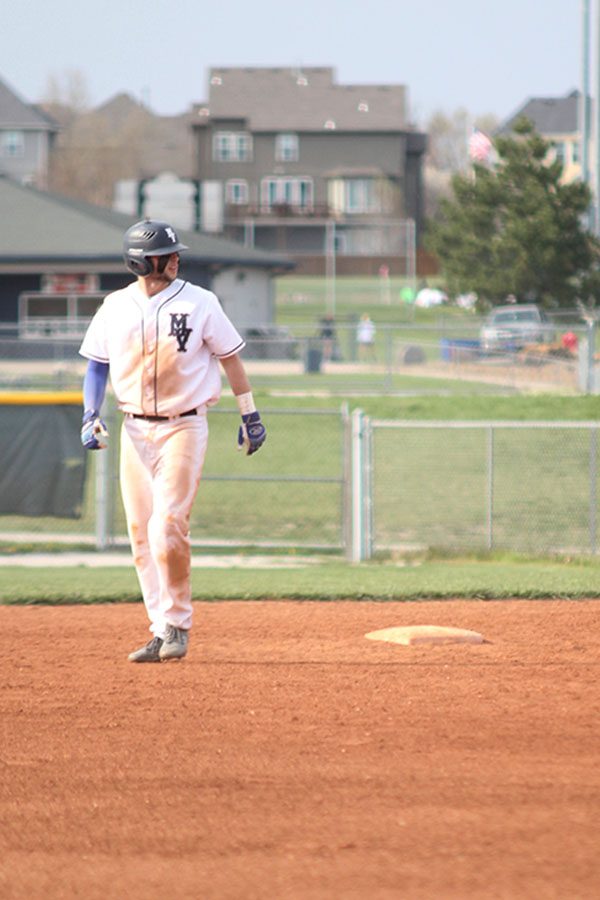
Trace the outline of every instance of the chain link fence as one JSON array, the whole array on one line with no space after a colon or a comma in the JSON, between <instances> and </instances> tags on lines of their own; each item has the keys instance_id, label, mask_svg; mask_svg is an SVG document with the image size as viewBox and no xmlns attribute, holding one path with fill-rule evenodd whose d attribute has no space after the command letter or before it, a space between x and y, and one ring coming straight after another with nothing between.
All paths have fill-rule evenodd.
<instances>
[{"instance_id":1,"label":"chain link fence","mask_svg":"<svg viewBox=\"0 0 600 900\"><path fill-rule=\"evenodd\" d=\"M236 451L239 414L236 410L216 408L208 412L210 438L200 489L192 510L190 526L193 541L199 545L295 547L341 550L345 543L346 472L348 448L345 410L261 410L268 429L267 443L261 452L249 458ZM104 415L110 434L108 450L96 453L82 453L86 466L85 483L81 517L68 519L46 516L0 515L0 540L92 544L101 549L127 543L126 525L119 489L119 438L122 416L113 406Z\"/></svg>"},{"instance_id":2,"label":"chain link fence","mask_svg":"<svg viewBox=\"0 0 600 900\"><path fill-rule=\"evenodd\" d=\"M345 405L337 410L263 409L268 428L267 445L251 459L235 451L239 416L236 409L217 408L209 412L210 441L203 476L190 521L192 541L196 546L299 548L341 552L355 562L377 554L426 548L475 551L507 550L521 553L591 555L599 553L599 422L430 422L369 419L358 409L351 414ZM111 435L108 451L83 455L86 467L81 515L71 518L6 514L0 516L0 541L45 544L91 545L101 549L128 544L119 486L119 434L122 415L112 406L105 416Z\"/></svg>"},{"instance_id":3,"label":"chain link fence","mask_svg":"<svg viewBox=\"0 0 600 900\"><path fill-rule=\"evenodd\" d=\"M376 324L374 342L370 345L361 345L358 339L359 315L334 323L333 337L323 337L324 323L299 323L292 326L258 326L246 330L245 360L252 368L253 384L258 387L271 386L275 375L282 388L292 389L299 376L311 375L311 390L326 384L329 393L394 393L407 387L398 381L409 374L415 381L415 390L419 392L418 378L450 379L476 385L490 385L509 392L531 389L554 390L569 393L600 393L600 361L584 327L573 327L570 332L575 338L575 348L532 346L513 352L483 352L478 339L480 320L475 318L457 322L442 315L435 323L418 325L414 323ZM49 386L55 389L73 389L80 380L84 363L78 355L79 338L21 338L0 326L0 389Z\"/></svg>"},{"instance_id":4,"label":"chain link fence","mask_svg":"<svg viewBox=\"0 0 600 900\"><path fill-rule=\"evenodd\" d=\"M364 524L369 536L367 553L422 547L475 551L503 550L524 553L555 554L594 554L598 552L598 462L598 422L425 422L374 420L367 423L365 438L368 447L365 481L368 485Z\"/></svg>"}]
</instances>

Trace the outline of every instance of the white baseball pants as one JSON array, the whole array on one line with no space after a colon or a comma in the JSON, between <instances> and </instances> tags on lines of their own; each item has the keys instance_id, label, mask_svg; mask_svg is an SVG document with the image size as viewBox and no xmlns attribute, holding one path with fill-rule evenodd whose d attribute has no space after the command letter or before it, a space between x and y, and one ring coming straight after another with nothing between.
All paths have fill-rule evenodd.
<instances>
[{"instance_id":1,"label":"white baseball pants","mask_svg":"<svg viewBox=\"0 0 600 900\"><path fill-rule=\"evenodd\" d=\"M190 512L199 486L208 440L208 425L205 413L168 421L152 422L125 416L121 437L120 483L134 561L152 633L164 639L168 625L188 630L192 625L190 540L189 529Z\"/></svg>"}]
</instances>

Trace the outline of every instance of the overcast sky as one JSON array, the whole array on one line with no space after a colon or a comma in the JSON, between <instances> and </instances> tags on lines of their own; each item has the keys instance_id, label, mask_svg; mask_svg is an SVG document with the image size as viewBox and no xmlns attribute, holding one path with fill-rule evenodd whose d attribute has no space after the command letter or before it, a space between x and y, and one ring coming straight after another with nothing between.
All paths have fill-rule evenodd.
<instances>
[{"instance_id":1,"label":"overcast sky","mask_svg":"<svg viewBox=\"0 0 600 900\"><path fill-rule=\"evenodd\" d=\"M72 70L84 74L91 105L98 105L123 90L148 104L156 113L167 115L186 112L192 104L206 99L208 69L219 66L332 66L339 84L406 84L412 121L422 126L434 111L450 113L462 107L474 116L492 113L502 121L531 96L560 96L581 85L582 51L582 0L366 0L178 0L20 0L6 3L0 26L0 77L28 103L43 99L51 75L63 84Z\"/></svg>"}]
</instances>

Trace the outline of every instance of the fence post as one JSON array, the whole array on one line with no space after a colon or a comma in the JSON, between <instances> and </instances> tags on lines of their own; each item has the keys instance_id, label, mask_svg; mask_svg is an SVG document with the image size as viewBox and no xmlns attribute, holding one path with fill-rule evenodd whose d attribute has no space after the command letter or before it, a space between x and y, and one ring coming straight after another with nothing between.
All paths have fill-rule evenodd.
<instances>
[{"instance_id":1,"label":"fence post","mask_svg":"<svg viewBox=\"0 0 600 900\"><path fill-rule=\"evenodd\" d=\"M385 343L385 359L384 364L385 368L384 381L384 392L391 393L393 389L393 383L394 361L393 357L394 343L394 334L392 328L387 328L384 333Z\"/></svg>"},{"instance_id":2,"label":"fence post","mask_svg":"<svg viewBox=\"0 0 600 900\"><path fill-rule=\"evenodd\" d=\"M589 524L590 546L591 553L595 555L597 551L597 517L596 513L597 497L597 440L598 432L596 427L592 427L590 435L589 476L590 481L589 490Z\"/></svg>"},{"instance_id":3,"label":"fence post","mask_svg":"<svg viewBox=\"0 0 600 900\"><path fill-rule=\"evenodd\" d=\"M367 421L362 410L357 409L352 412L351 425L351 464L350 469L351 491L351 550L350 557L352 562L360 562L370 557L369 499L368 494L368 463L369 455L368 448Z\"/></svg>"},{"instance_id":4,"label":"fence post","mask_svg":"<svg viewBox=\"0 0 600 900\"><path fill-rule=\"evenodd\" d=\"M492 551L494 542L493 533L494 509L494 426L490 425L487 429L487 529L487 547L488 551Z\"/></svg>"},{"instance_id":5,"label":"fence post","mask_svg":"<svg viewBox=\"0 0 600 900\"><path fill-rule=\"evenodd\" d=\"M110 476L109 455L109 450L101 450L94 454L96 470L95 468L96 482L95 481L96 497L95 537L97 550L105 550L108 544L108 481Z\"/></svg>"},{"instance_id":6,"label":"fence post","mask_svg":"<svg viewBox=\"0 0 600 900\"><path fill-rule=\"evenodd\" d=\"M591 394L596 392L595 352L595 322L591 319L587 324L587 336L588 340L587 347L587 365L586 388L586 393Z\"/></svg>"},{"instance_id":7,"label":"fence post","mask_svg":"<svg viewBox=\"0 0 600 900\"><path fill-rule=\"evenodd\" d=\"M364 464L363 468L364 478L364 510L365 524L364 559L371 559L373 552L373 517L374 513L373 492L373 459L372 448L373 430L371 426L371 421L369 417L365 417L363 421L363 450Z\"/></svg>"}]
</instances>

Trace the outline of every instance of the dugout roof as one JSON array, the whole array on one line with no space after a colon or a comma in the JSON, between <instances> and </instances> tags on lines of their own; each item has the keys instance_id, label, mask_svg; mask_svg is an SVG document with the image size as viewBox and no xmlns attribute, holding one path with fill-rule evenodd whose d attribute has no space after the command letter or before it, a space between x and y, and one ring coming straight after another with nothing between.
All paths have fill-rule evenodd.
<instances>
[{"instance_id":1,"label":"dugout roof","mask_svg":"<svg viewBox=\"0 0 600 900\"><path fill-rule=\"evenodd\" d=\"M52 263L65 264L93 264L98 270L123 272L122 245L124 233L138 218L26 186L0 174L0 272L18 271L19 267ZM211 268L238 266L277 270L292 269L295 263L287 257L246 247L236 242L207 234L177 229L179 236L190 249L186 253L186 260Z\"/></svg>"}]
</instances>

